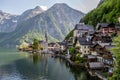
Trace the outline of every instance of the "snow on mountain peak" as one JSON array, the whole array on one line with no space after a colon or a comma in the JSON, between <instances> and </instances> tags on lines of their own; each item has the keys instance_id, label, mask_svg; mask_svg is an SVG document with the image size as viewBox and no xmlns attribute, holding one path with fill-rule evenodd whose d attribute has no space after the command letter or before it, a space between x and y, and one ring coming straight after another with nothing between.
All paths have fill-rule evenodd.
<instances>
[{"instance_id":1,"label":"snow on mountain peak","mask_svg":"<svg viewBox=\"0 0 120 80\"><path fill-rule=\"evenodd\" d=\"M46 11L48 9L47 6L42 6L42 5L39 7Z\"/></svg>"}]
</instances>

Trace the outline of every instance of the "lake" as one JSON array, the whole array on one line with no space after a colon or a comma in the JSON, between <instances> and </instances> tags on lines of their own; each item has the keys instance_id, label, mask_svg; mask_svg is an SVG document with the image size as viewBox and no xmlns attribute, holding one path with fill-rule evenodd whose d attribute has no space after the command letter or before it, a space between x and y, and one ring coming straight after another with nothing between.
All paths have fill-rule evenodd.
<instances>
[{"instance_id":1,"label":"lake","mask_svg":"<svg viewBox=\"0 0 120 80\"><path fill-rule=\"evenodd\" d=\"M94 78L89 75L85 69L79 67L71 66L62 59L58 58L53 58L49 55L51 54L35 54L35 55L24 52L18 52L18 51L13 49L9 49L5 50L6 49L0 49L0 80L99 80L96 78Z\"/></svg>"}]
</instances>

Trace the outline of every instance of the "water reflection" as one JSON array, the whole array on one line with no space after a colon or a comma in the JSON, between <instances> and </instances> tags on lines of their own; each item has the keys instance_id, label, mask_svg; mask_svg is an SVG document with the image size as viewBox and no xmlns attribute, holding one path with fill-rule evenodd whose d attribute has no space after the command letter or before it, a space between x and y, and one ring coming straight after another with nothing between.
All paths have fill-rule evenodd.
<instances>
[{"instance_id":1,"label":"water reflection","mask_svg":"<svg viewBox=\"0 0 120 80\"><path fill-rule=\"evenodd\" d=\"M85 69L76 67L74 66L72 66L67 63L62 59L58 58L52 58L50 54L28 54L29 57L25 57L21 59L16 60L6 65L4 65L0 66L0 80L95 80L94 78L89 79L91 78L90 77ZM16 57L17 59L17 57L12 55L11 57ZM99 80L97 78L96 80ZM4 57L4 54L3 55Z\"/></svg>"},{"instance_id":2,"label":"water reflection","mask_svg":"<svg viewBox=\"0 0 120 80\"><path fill-rule=\"evenodd\" d=\"M87 75L88 75L86 70L83 68L76 66L71 66L70 64L70 70L74 75L75 76L75 80L87 80Z\"/></svg>"},{"instance_id":3,"label":"water reflection","mask_svg":"<svg viewBox=\"0 0 120 80\"><path fill-rule=\"evenodd\" d=\"M40 59L40 58L39 54L33 54L33 62L34 64L38 64L38 63Z\"/></svg>"}]
</instances>

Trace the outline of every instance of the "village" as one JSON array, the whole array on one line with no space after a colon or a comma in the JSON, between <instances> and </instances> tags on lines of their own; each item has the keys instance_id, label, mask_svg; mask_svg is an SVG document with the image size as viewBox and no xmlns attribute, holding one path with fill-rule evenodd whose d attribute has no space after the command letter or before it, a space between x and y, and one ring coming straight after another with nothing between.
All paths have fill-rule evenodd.
<instances>
[{"instance_id":1,"label":"village","mask_svg":"<svg viewBox=\"0 0 120 80\"><path fill-rule=\"evenodd\" d=\"M55 54L51 56L56 57L61 57L67 60L70 64L79 66L84 67L86 68L91 76L96 76L103 80L107 80L107 78L112 76L113 75L114 67L115 63L116 65L115 57L111 51L109 50L113 47L115 47L115 45L113 43L112 39L119 34L120 34L120 26L115 26L115 24L113 23L99 23L97 24L95 30L94 27L91 25L85 25L83 21L81 20L79 24L76 24L74 28L71 32L72 36L71 36L67 39L61 42L56 42L48 43L47 34L45 34L46 41L42 40L38 41L40 46L41 46L40 50L37 52L43 52L48 51L45 53L49 53L50 51ZM21 47L19 47L20 52L21 50L29 52L33 52L33 49L31 44L30 44L25 43L21 45L23 46L24 44L24 49Z\"/></svg>"}]
</instances>

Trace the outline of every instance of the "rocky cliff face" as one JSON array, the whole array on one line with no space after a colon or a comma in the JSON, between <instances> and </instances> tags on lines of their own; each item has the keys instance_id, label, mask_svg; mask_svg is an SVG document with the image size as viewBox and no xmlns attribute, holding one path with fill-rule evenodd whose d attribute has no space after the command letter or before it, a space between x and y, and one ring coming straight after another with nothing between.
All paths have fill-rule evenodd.
<instances>
[{"instance_id":1,"label":"rocky cliff face","mask_svg":"<svg viewBox=\"0 0 120 80\"><path fill-rule=\"evenodd\" d=\"M17 26L17 24L21 23L21 22L33 17L45 11L45 9L44 11L41 7L37 6L33 9L30 9L24 12L22 13L24 14L18 15L14 15L0 11L0 32L6 33L11 32L15 30Z\"/></svg>"},{"instance_id":2,"label":"rocky cliff face","mask_svg":"<svg viewBox=\"0 0 120 80\"><path fill-rule=\"evenodd\" d=\"M11 15L11 14L0 11L0 32L9 32L14 31L17 24L17 22L18 16L16 15Z\"/></svg>"},{"instance_id":3,"label":"rocky cliff face","mask_svg":"<svg viewBox=\"0 0 120 80\"><path fill-rule=\"evenodd\" d=\"M30 9L24 12L22 12L24 13L20 15L18 20L19 22L24 21L37 15L45 11L46 10L43 10L40 6L36 6L34 9Z\"/></svg>"},{"instance_id":4,"label":"rocky cliff face","mask_svg":"<svg viewBox=\"0 0 120 80\"><path fill-rule=\"evenodd\" d=\"M81 18L82 18L84 14L81 12L71 8L68 5L64 4L56 4L54 5L46 11L43 12L35 16L24 21L17 25L17 26L16 30L8 34L4 34L0 35L0 37L4 35L4 36L0 41L0 45L5 44L9 47L11 45L19 44L19 43L23 41L27 41L29 42L35 38L35 37L41 40L45 39L44 38L44 36L45 30L48 34L48 38L49 42L54 41L62 41L66 35L67 35L69 31L73 29L76 23L78 23ZM10 38L9 39L9 40L6 39Z\"/></svg>"}]
</instances>

